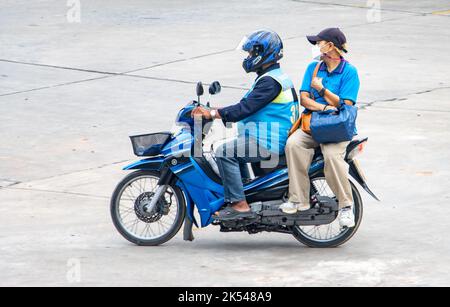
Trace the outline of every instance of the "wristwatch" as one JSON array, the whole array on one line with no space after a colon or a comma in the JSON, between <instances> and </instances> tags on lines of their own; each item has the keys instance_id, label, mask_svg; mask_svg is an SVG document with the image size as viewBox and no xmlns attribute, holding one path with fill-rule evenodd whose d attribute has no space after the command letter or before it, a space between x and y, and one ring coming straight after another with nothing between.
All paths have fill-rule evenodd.
<instances>
[{"instance_id":1,"label":"wristwatch","mask_svg":"<svg viewBox=\"0 0 450 307\"><path fill-rule=\"evenodd\" d=\"M328 90L324 87L319 91L319 95L322 97L326 96L325 95L325 91Z\"/></svg>"},{"instance_id":2,"label":"wristwatch","mask_svg":"<svg viewBox=\"0 0 450 307\"><path fill-rule=\"evenodd\" d=\"M217 110L211 110L210 114L211 114L212 119L216 119L217 114Z\"/></svg>"}]
</instances>

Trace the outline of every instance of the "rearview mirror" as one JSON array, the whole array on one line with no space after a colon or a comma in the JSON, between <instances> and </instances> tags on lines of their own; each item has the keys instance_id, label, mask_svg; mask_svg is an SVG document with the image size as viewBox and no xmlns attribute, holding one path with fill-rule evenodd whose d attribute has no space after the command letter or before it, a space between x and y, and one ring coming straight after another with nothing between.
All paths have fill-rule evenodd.
<instances>
[{"instance_id":1,"label":"rearview mirror","mask_svg":"<svg viewBox=\"0 0 450 307\"><path fill-rule=\"evenodd\" d=\"M209 88L209 92L211 95L215 95L220 93L221 91L221 84L217 81L216 81L212 83Z\"/></svg>"},{"instance_id":2,"label":"rearview mirror","mask_svg":"<svg viewBox=\"0 0 450 307\"><path fill-rule=\"evenodd\" d=\"M202 82L198 82L197 85L196 92L198 97L202 96L204 93L204 88Z\"/></svg>"}]
</instances>

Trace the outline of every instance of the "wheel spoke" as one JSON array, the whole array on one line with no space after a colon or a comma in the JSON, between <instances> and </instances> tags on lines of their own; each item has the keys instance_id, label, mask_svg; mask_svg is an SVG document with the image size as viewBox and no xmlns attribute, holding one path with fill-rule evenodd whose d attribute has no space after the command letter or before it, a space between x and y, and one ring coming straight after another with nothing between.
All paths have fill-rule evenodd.
<instances>
[{"instance_id":1,"label":"wheel spoke","mask_svg":"<svg viewBox=\"0 0 450 307\"><path fill-rule=\"evenodd\" d=\"M162 225L164 227L165 226L166 227L170 227L171 225L166 222L162 220L159 220L157 223Z\"/></svg>"},{"instance_id":2,"label":"wheel spoke","mask_svg":"<svg viewBox=\"0 0 450 307\"><path fill-rule=\"evenodd\" d=\"M134 230L137 226L139 222L139 220L137 217L133 220L131 220L131 223L127 224L129 223L125 224L130 226L126 227L128 229L133 232L134 232Z\"/></svg>"},{"instance_id":3,"label":"wheel spoke","mask_svg":"<svg viewBox=\"0 0 450 307\"><path fill-rule=\"evenodd\" d=\"M322 242L327 242L336 240L344 235L349 231L348 229L342 230L338 225L338 220L336 219L331 223L326 225L310 226L305 226L297 227L303 236L313 241ZM334 198L336 197L328 185L325 178L316 178L312 180L312 185L317 192L316 195Z\"/></svg>"},{"instance_id":4,"label":"wheel spoke","mask_svg":"<svg viewBox=\"0 0 450 307\"><path fill-rule=\"evenodd\" d=\"M129 190L125 190L124 193L125 194L128 196L126 197L133 200L133 203L136 199L136 198L133 193Z\"/></svg>"},{"instance_id":5,"label":"wheel spoke","mask_svg":"<svg viewBox=\"0 0 450 307\"><path fill-rule=\"evenodd\" d=\"M164 227L162 227L160 221L156 222L156 223L158 227L158 233L163 233L164 232ZM161 227L162 229L163 231L161 231Z\"/></svg>"},{"instance_id":6,"label":"wheel spoke","mask_svg":"<svg viewBox=\"0 0 450 307\"><path fill-rule=\"evenodd\" d=\"M144 227L143 232L142 230L141 236L146 237L146 235L150 226L150 224L146 224Z\"/></svg>"},{"instance_id":7,"label":"wheel spoke","mask_svg":"<svg viewBox=\"0 0 450 307\"><path fill-rule=\"evenodd\" d=\"M121 215L122 219L124 219L131 215L132 214L136 213L134 211L134 209L130 209L128 212L127 210L123 216L122 212L124 211L121 211Z\"/></svg>"},{"instance_id":8,"label":"wheel spoke","mask_svg":"<svg viewBox=\"0 0 450 307\"><path fill-rule=\"evenodd\" d=\"M332 224L328 225L326 240L327 239L333 238L332 237Z\"/></svg>"}]
</instances>

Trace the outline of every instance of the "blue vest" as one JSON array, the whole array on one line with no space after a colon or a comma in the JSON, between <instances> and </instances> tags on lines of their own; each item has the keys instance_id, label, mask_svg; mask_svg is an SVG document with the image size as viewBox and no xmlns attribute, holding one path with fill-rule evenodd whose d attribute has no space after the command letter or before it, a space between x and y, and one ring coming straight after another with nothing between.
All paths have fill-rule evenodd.
<instances>
[{"instance_id":1,"label":"blue vest","mask_svg":"<svg viewBox=\"0 0 450 307\"><path fill-rule=\"evenodd\" d=\"M244 136L254 138L258 143L261 146L275 154L284 154L284 151L290 130L299 117L299 105L294 96L294 85L291 79L279 69L275 69L259 77L245 97L248 97L255 87L259 80L264 77L269 76L278 82L282 88L279 95L270 103L256 113L246 118L238 123L238 134L240 137Z\"/></svg>"}]
</instances>

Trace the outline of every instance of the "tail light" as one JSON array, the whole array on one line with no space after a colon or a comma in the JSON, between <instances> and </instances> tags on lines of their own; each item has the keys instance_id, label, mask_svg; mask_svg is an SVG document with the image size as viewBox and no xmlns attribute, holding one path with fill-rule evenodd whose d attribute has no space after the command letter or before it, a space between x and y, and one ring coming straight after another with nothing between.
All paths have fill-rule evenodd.
<instances>
[{"instance_id":1,"label":"tail light","mask_svg":"<svg viewBox=\"0 0 450 307\"><path fill-rule=\"evenodd\" d=\"M351 152L349 152L348 156L347 156L349 160L353 160L360 154L364 151L366 144L367 146L367 141L364 141L356 146Z\"/></svg>"}]
</instances>

